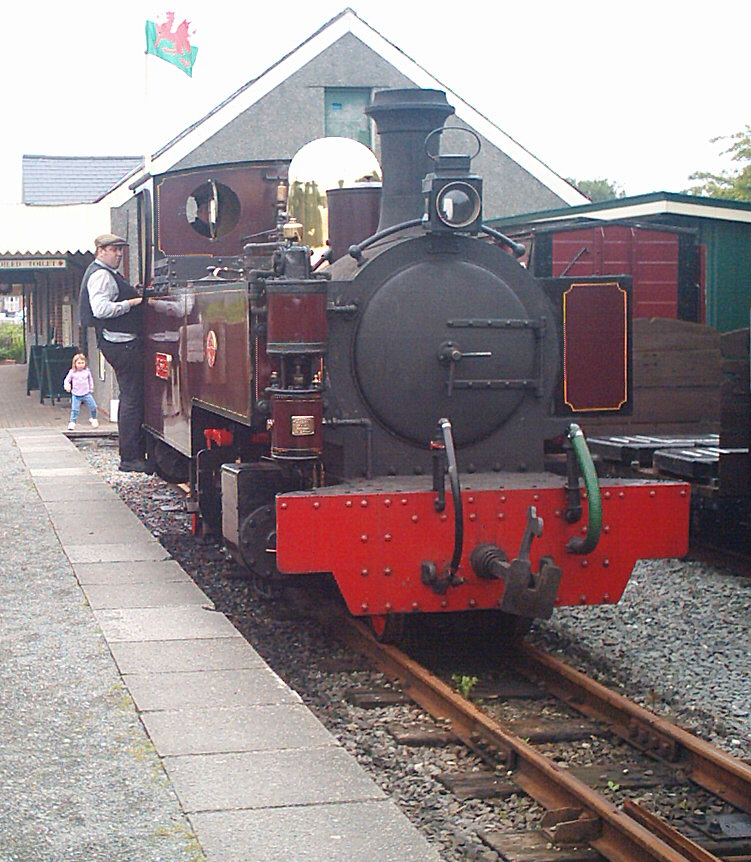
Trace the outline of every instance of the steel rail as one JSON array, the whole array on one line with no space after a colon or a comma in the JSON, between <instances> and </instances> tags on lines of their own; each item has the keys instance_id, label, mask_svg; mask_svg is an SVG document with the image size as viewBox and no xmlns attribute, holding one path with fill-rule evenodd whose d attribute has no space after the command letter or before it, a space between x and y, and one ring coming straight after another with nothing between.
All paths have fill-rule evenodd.
<instances>
[{"instance_id":1,"label":"steel rail","mask_svg":"<svg viewBox=\"0 0 751 862\"><path fill-rule=\"evenodd\" d=\"M583 714L604 721L620 736L631 744L667 762L679 765L693 781L720 798L747 813L751 813L751 766L728 754L614 692L553 656L525 643L521 645L520 661L514 665L515 669L543 683L547 689Z\"/></svg>"},{"instance_id":2,"label":"steel rail","mask_svg":"<svg viewBox=\"0 0 751 862\"><path fill-rule=\"evenodd\" d=\"M630 800L624 800L624 810L628 815L644 825L661 838L667 843L684 853L686 859L692 862L713 862L717 857L681 834L659 817L648 811L637 803Z\"/></svg>"},{"instance_id":3,"label":"steel rail","mask_svg":"<svg viewBox=\"0 0 751 862\"><path fill-rule=\"evenodd\" d=\"M387 675L400 681L406 694L435 717L447 719L455 735L472 748L484 744L498 751L513 772L513 780L552 814L562 812L565 822L559 825L575 833L579 827L579 836L612 862L687 862L691 857L672 847L608 800L544 756L523 740L502 727L439 679L395 647L377 642L365 625L350 617L338 615L336 620L328 619L335 634L353 649L363 653Z\"/></svg>"}]
</instances>

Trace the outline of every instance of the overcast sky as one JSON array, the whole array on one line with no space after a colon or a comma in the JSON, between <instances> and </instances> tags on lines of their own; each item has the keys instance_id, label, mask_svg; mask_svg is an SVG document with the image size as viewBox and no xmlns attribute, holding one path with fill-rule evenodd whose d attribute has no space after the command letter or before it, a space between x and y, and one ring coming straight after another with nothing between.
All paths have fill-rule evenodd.
<instances>
[{"instance_id":1,"label":"overcast sky","mask_svg":"<svg viewBox=\"0 0 751 862\"><path fill-rule=\"evenodd\" d=\"M739 131L751 122L748 96L750 0L631 0L627 3L598 0L457 3L398 0L351 0L351 6L364 20L560 175L582 179L609 178L630 194L687 188L691 171L736 167L710 139ZM3 119L0 137L0 201L20 200L21 155L138 155L153 151L297 45L345 7L344 0L270 2L137 0L119 4L88 0L49 3L29 1L7 4L2 14L3 46L0 55ZM198 53L192 79L158 58L148 57L149 101L145 100L144 22L169 10L192 21Z\"/></svg>"}]
</instances>

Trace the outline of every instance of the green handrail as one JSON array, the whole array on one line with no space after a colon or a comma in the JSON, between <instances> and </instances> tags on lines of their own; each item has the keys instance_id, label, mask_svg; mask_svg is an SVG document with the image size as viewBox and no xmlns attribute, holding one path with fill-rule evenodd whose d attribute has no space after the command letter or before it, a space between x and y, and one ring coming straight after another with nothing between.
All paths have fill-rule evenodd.
<instances>
[{"instance_id":1,"label":"green handrail","mask_svg":"<svg viewBox=\"0 0 751 862\"><path fill-rule=\"evenodd\" d=\"M568 428L568 436L574 450L584 481L588 499L588 520L586 536L572 536L567 543L566 548L569 552L580 554L588 554L595 549L599 541L602 523L602 510L599 483L594 464L581 428L573 422Z\"/></svg>"}]
</instances>

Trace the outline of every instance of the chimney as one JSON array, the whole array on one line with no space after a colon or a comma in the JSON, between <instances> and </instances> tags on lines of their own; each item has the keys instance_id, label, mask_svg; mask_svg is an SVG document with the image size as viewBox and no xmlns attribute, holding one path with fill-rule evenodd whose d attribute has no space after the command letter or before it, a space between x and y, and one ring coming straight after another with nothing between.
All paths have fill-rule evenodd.
<instances>
[{"instance_id":1,"label":"chimney","mask_svg":"<svg viewBox=\"0 0 751 862\"><path fill-rule=\"evenodd\" d=\"M375 122L381 141L381 162L383 181L379 231L405 221L421 218L424 210L422 179L435 167L425 150L425 138L432 130L442 127L447 117L454 113L453 107L449 105L444 91L427 89L395 89L375 92L372 105L364 110ZM438 152L438 135L430 143L432 153Z\"/></svg>"}]
</instances>

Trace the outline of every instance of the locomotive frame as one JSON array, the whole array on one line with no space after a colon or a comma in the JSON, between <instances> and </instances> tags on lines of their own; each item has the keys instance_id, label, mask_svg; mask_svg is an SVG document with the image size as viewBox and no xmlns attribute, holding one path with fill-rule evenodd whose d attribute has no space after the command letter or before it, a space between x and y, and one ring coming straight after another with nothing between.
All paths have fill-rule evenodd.
<instances>
[{"instance_id":1,"label":"locomotive frame","mask_svg":"<svg viewBox=\"0 0 751 862\"><path fill-rule=\"evenodd\" d=\"M146 417L150 457L164 478L190 482L192 509L206 528L222 536L235 557L269 590L292 574L329 573L352 613L369 617L383 636L408 614L487 610L529 621L560 606L618 601L638 557L681 556L687 549L689 493L684 482L598 481L581 432L571 420L588 415L628 411L630 403L630 279L535 279L513 259L517 244L481 224L481 180L472 173L469 156L429 155L423 146L453 111L440 91L379 91L369 109L381 135L384 181L381 221L374 237L355 237L348 256L319 271L283 211L286 162L206 167L155 178L154 299L146 313ZM193 225L201 190L207 192L209 221L202 234ZM222 195L233 203L230 222L219 217Z\"/></svg>"}]
</instances>

